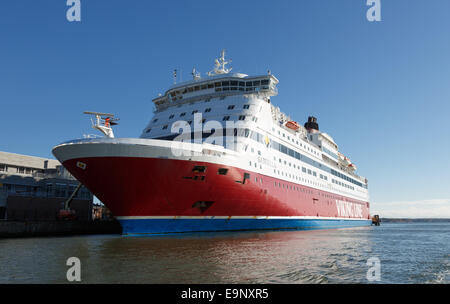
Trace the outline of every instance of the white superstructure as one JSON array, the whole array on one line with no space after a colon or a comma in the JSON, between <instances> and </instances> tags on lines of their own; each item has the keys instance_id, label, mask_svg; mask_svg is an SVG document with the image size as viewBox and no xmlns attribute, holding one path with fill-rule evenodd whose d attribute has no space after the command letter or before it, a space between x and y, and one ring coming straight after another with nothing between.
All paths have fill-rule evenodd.
<instances>
[{"instance_id":1,"label":"white superstructure","mask_svg":"<svg viewBox=\"0 0 450 304\"><path fill-rule=\"evenodd\" d=\"M179 134L174 132L186 131L186 127L191 130L193 141L197 143L205 142L225 147L225 151L233 151L234 164L243 169L297 184L364 201L369 200L367 179L355 174L356 167L351 161L340 153L337 145L329 134L320 132L315 118L310 117L305 127L297 124L272 103L271 97L276 96L278 79L269 72L267 75L251 76L239 73L231 73L231 69L227 69L224 53L217 59L213 70L204 78L193 72L193 80L173 85L165 94L153 99L156 109L152 118L141 134L141 139L157 139L174 140ZM226 141L227 137L235 137L240 144L229 146ZM223 133L213 133L219 129L218 121L223 129Z\"/></svg>"}]
</instances>

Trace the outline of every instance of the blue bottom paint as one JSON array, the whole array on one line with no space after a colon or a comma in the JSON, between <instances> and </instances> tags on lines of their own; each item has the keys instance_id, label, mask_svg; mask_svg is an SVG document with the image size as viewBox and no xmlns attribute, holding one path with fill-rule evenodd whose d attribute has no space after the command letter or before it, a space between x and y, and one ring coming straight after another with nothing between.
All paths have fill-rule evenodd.
<instances>
[{"instance_id":1,"label":"blue bottom paint","mask_svg":"<svg viewBox=\"0 0 450 304\"><path fill-rule=\"evenodd\" d=\"M318 229L329 229L344 228L366 226L371 226L371 220L346 220L324 219L230 219L135 219L129 219L127 220L120 220L123 230L123 234L128 235L157 234L175 233L198 232L236 231L253 230L266 230L289 229L305 230Z\"/></svg>"}]
</instances>

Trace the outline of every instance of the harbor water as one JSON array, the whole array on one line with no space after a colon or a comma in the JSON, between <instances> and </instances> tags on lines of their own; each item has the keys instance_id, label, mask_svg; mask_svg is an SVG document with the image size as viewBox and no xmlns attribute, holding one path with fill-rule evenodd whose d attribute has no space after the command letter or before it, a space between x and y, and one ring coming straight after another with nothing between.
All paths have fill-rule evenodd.
<instances>
[{"instance_id":1,"label":"harbor water","mask_svg":"<svg viewBox=\"0 0 450 304\"><path fill-rule=\"evenodd\" d=\"M81 263L81 283L371 283L450 283L450 222L432 223L416 222L412 223L385 223L378 227L365 227L327 230L247 232L231 233L210 233L145 237L125 237L118 235L103 235L9 239L0 239L0 283L68 283L66 275L69 268L66 264L68 258L77 257ZM379 280L367 280L372 265L367 261L379 260Z\"/></svg>"}]
</instances>

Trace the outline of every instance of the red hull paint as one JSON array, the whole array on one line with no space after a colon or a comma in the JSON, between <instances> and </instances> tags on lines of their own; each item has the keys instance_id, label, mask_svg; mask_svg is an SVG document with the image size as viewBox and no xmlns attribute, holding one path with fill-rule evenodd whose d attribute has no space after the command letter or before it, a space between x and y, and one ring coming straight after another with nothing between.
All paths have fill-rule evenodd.
<instances>
[{"instance_id":1,"label":"red hull paint","mask_svg":"<svg viewBox=\"0 0 450 304\"><path fill-rule=\"evenodd\" d=\"M64 162L64 166L107 206L115 216L312 216L350 218L350 216L339 216L336 200L345 201L361 205L362 216L357 218L370 219L368 203L308 187L228 166L209 163L167 159L120 157L94 157L74 159ZM206 173L193 173L193 166L207 166ZM250 179L243 184L235 181L243 181L244 172L250 173ZM218 175L218 168L227 168L229 172L225 175ZM192 207L198 201L213 202L202 206Z\"/></svg>"}]
</instances>

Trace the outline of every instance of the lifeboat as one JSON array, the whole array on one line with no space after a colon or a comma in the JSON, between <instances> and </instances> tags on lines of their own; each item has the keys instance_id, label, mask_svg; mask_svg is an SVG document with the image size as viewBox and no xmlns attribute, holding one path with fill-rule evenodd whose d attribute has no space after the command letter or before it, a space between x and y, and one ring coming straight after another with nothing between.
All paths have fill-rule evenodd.
<instances>
[{"instance_id":1,"label":"lifeboat","mask_svg":"<svg viewBox=\"0 0 450 304\"><path fill-rule=\"evenodd\" d=\"M348 168L352 170L352 171L356 171L357 169L356 165L352 163L348 165Z\"/></svg>"},{"instance_id":2,"label":"lifeboat","mask_svg":"<svg viewBox=\"0 0 450 304\"><path fill-rule=\"evenodd\" d=\"M339 152L339 157L341 162L346 166L350 166L352 163L349 158L340 153Z\"/></svg>"},{"instance_id":3,"label":"lifeboat","mask_svg":"<svg viewBox=\"0 0 450 304\"><path fill-rule=\"evenodd\" d=\"M344 161L343 159L345 165L351 166L352 164L352 163L349 158L348 158L344 156Z\"/></svg>"},{"instance_id":4,"label":"lifeboat","mask_svg":"<svg viewBox=\"0 0 450 304\"><path fill-rule=\"evenodd\" d=\"M284 125L289 128L296 131L300 128L300 126L297 122L293 121L289 121Z\"/></svg>"}]
</instances>

